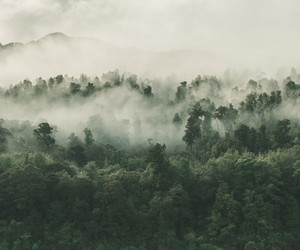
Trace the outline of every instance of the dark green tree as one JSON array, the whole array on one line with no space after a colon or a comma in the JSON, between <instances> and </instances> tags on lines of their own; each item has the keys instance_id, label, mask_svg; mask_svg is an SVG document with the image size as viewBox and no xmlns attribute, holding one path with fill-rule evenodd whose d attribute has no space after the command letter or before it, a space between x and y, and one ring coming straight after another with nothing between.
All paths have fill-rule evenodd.
<instances>
[{"instance_id":1,"label":"dark green tree","mask_svg":"<svg viewBox=\"0 0 300 250\"><path fill-rule=\"evenodd\" d=\"M247 84L247 89L250 89L252 91L256 91L257 90L257 86L258 86L257 82L251 79L250 79Z\"/></svg>"},{"instance_id":2,"label":"dark green tree","mask_svg":"<svg viewBox=\"0 0 300 250\"><path fill-rule=\"evenodd\" d=\"M246 125L245 124L241 124L234 132L235 137L238 141L238 148L241 149L241 147L245 147L246 148L252 152L256 152L257 151L257 147L256 143L257 135L256 131L254 128L250 128Z\"/></svg>"},{"instance_id":3,"label":"dark green tree","mask_svg":"<svg viewBox=\"0 0 300 250\"><path fill-rule=\"evenodd\" d=\"M216 118L222 122L226 130L231 131L233 127L238 116L238 110L234 108L232 104L230 104L229 107L223 106L218 107L215 111L213 115L214 118Z\"/></svg>"},{"instance_id":4,"label":"dark green tree","mask_svg":"<svg viewBox=\"0 0 300 250\"><path fill-rule=\"evenodd\" d=\"M187 121L186 129L185 130L185 134L183 137L183 139L189 147L192 147L194 141L201 138L201 131L202 119L200 119L205 113L202 109L202 108L199 102L197 102L193 107L193 108Z\"/></svg>"},{"instance_id":5,"label":"dark green tree","mask_svg":"<svg viewBox=\"0 0 300 250\"><path fill-rule=\"evenodd\" d=\"M223 120L225 119L228 112L229 108L225 106L221 106L219 107L215 110L214 117L222 121Z\"/></svg>"},{"instance_id":6,"label":"dark green tree","mask_svg":"<svg viewBox=\"0 0 300 250\"><path fill-rule=\"evenodd\" d=\"M87 147L91 146L94 142L94 141L93 135L90 129L89 128L85 128L84 131L84 140L85 144Z\"/></svg>"},{"instance_id":7,"label":"dark green tree","mask_svg":"<svg viewBox=\"0 0 300 250\"><path fill-rule=\"evenodd\" d=\"M47 123L40 123L37 129L34 129L33 133L38 143L42 148L43 149L49 149L55 142L55 140L52 136L51 138L53 128Z\"/></svg>"},{"instance_id":8,"label":"dark green tree","mask_svg":"<svg viewBox=\"0 0 300 250\"><path fill-rule=\"evenodd\" d=\"M275 107L281 104L282 102L281 91L279 90L275 91L272 91L269 98L269 102L272 107Z\"/></svg>"},{"instance_id":9,"label":"dark green tree","mask_svg":"<svg viewBox=\"0 0 300 250\"><path fill-rule=\"evenodd\" d=\"M257 143L258 151L263 153L268 151L269 150L271 145L269 136L267 132L267 129L265 125L263 125L259 127L257 134Z\"/></svg>"},{"instance_id":10,"label":"dark green tree","mask_svg":"<svg viewBox=\"0 0 300 250\"><path fill-rule=\"evenodd\" d=\"M187 83L188 82L185 81L181 82L179 87L177 87L177 90L175 96L175 102L179 103L180 102L184 101L186 98L187 90L187 86L186 88Z\"/></svg>"},{"instance_id":11,"label":"dark green tree","mask_svg":"<svg viewBox=\"0 0 300 250\"><path fill-rule=\"evenodd\" d=\"M296 97L296 89L297 89L296 85L294 81L288 81L285 85L284 90L285 96L288 98L292 98L292 99Z\"/></svg>"},{"instance_id":12,"label":"dark green tree","mask_svg":"<svg viewBox=\"0 0 300 250\"><path fill-rule=\"evenodd\" d=\"M33 89L34 89L34 94L37 96L43 95L47 93L48 89L48 87L46 81L41 78L39 78L38 77L37 82Z\"/></svg>"},{"instance_id":13,"label":"dark green tree","mask_svg":"<svg viewBox=\"0 0 300 250\"><path fill-rule=\"evenodd\" d=\"M289 132L291 128L290 126L291 124L290 120L286 119L282 119L284 120L279 120L277 121L275 129L273 131L273 136L275 143L275 147L284 148L284 147L288 147L291 143L291 137L289 134Z\"/></svg>"},{"instance_id":14,"label":"dark green tree","mask_svg":"<svg viewBox=\"0 0 300 250\"><path fill-rule=\"evenodd\" d=\"M255 92L252 93L247 95L245 101L242 101L240 105L240 110L246 112L244 111L249 112L254 112L256 109L257 104L257 100L258 94Z\"/></svg>"},{"instance_id":15,"label":"dark green tree","mask_svg":"<svg viewBox=\"0 0 300 250\"><path fill-rule=\"evenodd\" d=\"M138 78L137 75L132 75L126 79L126 83L128 83L131 88L137 90L141 89L140 88L140 87L137 82L138 82Z\"/></svg>"},{"instance_id":16,"label":"dark green tree","mask_svg":"<svg viewBox=\"0 0 300 250\"><path fill-rule=\"evenodd\" d=\"M89 82L88 83L83 93L84 96L88 96L93 94L95 91L95 87L93 83Z\"/></svg>"},{"instance_id":17,"label":"dark green tree","mask_svg":"<svg viewBox=\"0 0 300 250\"><path fill-rule=\"evenodd\" d=\"M67 155L70 160L76 162L81 168L85 163L86 165L87 160L86 158L84 145L80 139L73 133L69 136L68 140L69 140L67 151Z\"/></svg>"},{"instance_id":18,"label":"dark green tree","mask_svg":"<svg viewBox=\"0 0 300 250\"><path fill-rule=\"evenodd\" d=\"M55 81L53 77L50 77L48 81L48 88L51 89L52 89L55 83Z\"/></svg>"},{"instance_id":19,"label":"dark green tree","mask_svg":"<svg viewBox=\"0 0 300 250\"><path fill-rule=\"evenodd\" d=\"M156 145L150 145L146 158L146 162L150 163L154 163L160 165L164 162L165 152L166 147L165 144L162 145L158 143L154 144Z\"/></svg>"},{"instance_id":20,"label":"dark green tree","mask_svg":"<svg viewBox=\"0 0 300 250\"><path fill-rule=\"evenodd\" d=\"M174 117L173 118L172 122L176 127L180 127L181 126L183 122L181 117L180 117L178 113L175 113Z\"/></svg>"},{"instance_id":21,"label":"dark green tree","mask_svg":"<svg viewBox=\"0 0 300 250\"><path fill-rule=\"evenodd\" d=\"M71 94L75 94L80 93L81 89L81 85L74 82L71 82L69 88Z\"/></svg>"},{"instance_id":22,"label":"dark green tree","mask_svg":"<svg viewBox=\"0 0 300 250\"><path fill-rule=\"evenodd\" d=\"M146 158L146 162L149 163L148 168L150 170L151 174L151 187L152 191L157 190L166 190L170 183L170 177L168 174L169 166L169 162L165 157L165 151L166 147L165 144L162 145L158 143L154 144L156 145L150 145Z\"/></svg>"},{"instance_id":23,"label":"dark green tree","mask_svg":"<svg viewBox=\"0 0 300 250\"><path fill-rule=\"evenodd\" d=\"M11 134L8 129L4 128L2 125L4 122L4 120L0 119L0 153L2 153L6 151L7 149L8 143L8 139L7 141L8 136L12 135Z\"/></svg>"},{"instance_id":24,"label":"dark green tree","mask_svg":"<svg viewBox=\"0 0 300 250\"><path fill-rule=\"evenodd\" d=\"M146 86L148 87L144 88L144 95L147 97L153 97L152 89L151 86Z\"/></svg>"},{"instance_id":25,"label":"dark green tree","mask_svg":"<svg viewBox=\"0 0 300 250\"><path fill-rule=\"evenodd\" d=\"M64 77L61 75L57 75L55 78L55 80L57 84L61 84L64 80Z\"/></svg>"}]
</instances>

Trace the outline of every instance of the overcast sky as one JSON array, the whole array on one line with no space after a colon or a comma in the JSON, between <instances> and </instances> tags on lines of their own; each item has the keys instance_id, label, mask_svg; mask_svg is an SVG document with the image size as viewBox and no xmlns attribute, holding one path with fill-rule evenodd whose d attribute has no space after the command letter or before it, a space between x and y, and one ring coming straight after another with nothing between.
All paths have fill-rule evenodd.
<instances>
[{"instance_id":1,"label":"overcast sky","mask_svg":"<svg viewBox=\"0 0 300 250\"><path fill-rule=\"evenodd\" d=\"M251 57L264 56L270 59L288 61L289 56L294 63L298 60L300 36L300 2L296 0L13 0L0 0L0 43L6 43L16 41L26 42L37 39L49 33L59 31L71 36L93 37L126 47L132 46L150 50L192 49L212 52L221 55L237 54Z\"/></svg>"}]
</instances>

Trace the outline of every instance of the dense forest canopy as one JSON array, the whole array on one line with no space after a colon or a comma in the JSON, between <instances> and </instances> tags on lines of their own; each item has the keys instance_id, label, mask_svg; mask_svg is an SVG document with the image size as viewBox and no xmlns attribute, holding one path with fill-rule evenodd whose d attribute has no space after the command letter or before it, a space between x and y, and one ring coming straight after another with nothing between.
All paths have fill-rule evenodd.
<instances>
[{"instance_id":1,"label":"dense forest canopy","mask_svg":"<svg viewBox=\"0 0 300 250\"><path fill-rule=\"evenodd\" d=\"M171 77L164 79L142 79L135 75L114 70L93 78L83 74L78 78L62 75L54 76L48 79L39 78L34 81L27 79L9 87L0 89L0 208L0 249L248 249L296 249L300 244L300 118L299 114L300 74L293 68L289 75L280 80L263 77L242 82L229 72L223 77L200 75L190 82L177 80Z\"/></svg>"}]
</instances>

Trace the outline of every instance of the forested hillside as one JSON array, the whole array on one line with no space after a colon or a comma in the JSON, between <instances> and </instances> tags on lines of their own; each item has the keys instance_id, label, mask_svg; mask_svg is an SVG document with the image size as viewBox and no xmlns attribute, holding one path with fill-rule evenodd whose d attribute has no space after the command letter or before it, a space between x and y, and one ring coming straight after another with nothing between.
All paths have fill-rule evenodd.
<instances>
[{"instance_id":1,"label":"forested hillside","mask_svg":"<svg viewBox=\"0 0 300 250\"><path fill-rule=\"evenodd\" d=\"M54 76L48 79L24 80L7 88L0 88L0 206L0 249L163 249L298 249L300 244L300 117L299 113L300 75L293 68L288 76L276 79L258 77L244 81L234 73L228 73L221 77L202 75L189 82L170 77L165 79L142 79L135 75L112 70L97 78L82 75L78 78L62 75Z\"/></svg>"}]
</instances>

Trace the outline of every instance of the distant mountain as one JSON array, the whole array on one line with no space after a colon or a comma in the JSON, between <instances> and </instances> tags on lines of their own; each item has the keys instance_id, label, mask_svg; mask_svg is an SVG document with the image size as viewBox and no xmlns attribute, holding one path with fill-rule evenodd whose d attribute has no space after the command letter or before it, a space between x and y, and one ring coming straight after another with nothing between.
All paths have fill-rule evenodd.
<instances>
[{"instance_id":1,"label":"distant mountain","mask_svg":"<svg viewBox=\"0 0 300 250\"><path fill-rule=\"evenodd\" d=\"M85 73L91 75L98 75L117 68L121 71L127 71L139 74L144 77L155 77L166 76L174 73L180 76L186 77L190 76L194 77L198 74L205 73L221 65L221 60L214 55L208 52L195 51L189 50L176 50L164 52L156 52L148 51L136 48L123 48L98 39L75 37L70 37L62 33L51 33L37 40L25 44L19 43L11 43L4 45L0 44L0 86L6 85L26 78L43 77L47 77L59 74L79 75L81 73Z\"/></svg>"},{"instance_id":2,"label":"distant mountain","mask_svg":"<svg viewBox=\"0 0 300 250\"><path fill-rule=\"evenodd\" d=\"M10 43L3 45L0 43L0 52L2 50L9 49L13 47L21 47L24 45L21 43Z\"/></svg>"},{"instance_id":3,"label":"distant mountain","mask_svg":"<svg viewBox=\"0 0 300 250\"><path fill-rule=\"evenodd\" d=\"M50 33L40 39L39 40L39 41L51 39L56 40L65 40L69 39L69 37L63 33L59 32L53 32L55 33Z\"/></svg>"}]
</instances>

